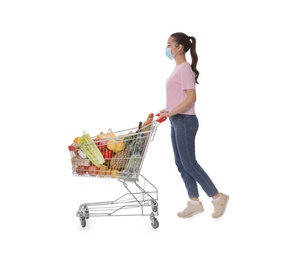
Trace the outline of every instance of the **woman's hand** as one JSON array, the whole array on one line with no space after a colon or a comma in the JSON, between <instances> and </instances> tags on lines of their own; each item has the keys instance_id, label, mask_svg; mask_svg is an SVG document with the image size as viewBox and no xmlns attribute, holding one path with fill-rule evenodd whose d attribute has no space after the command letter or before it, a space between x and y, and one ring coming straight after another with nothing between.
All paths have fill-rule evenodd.
<instances>
[{"instance_id":1,"label":"woman's hand","mask_svg":"<svg viewBox=\"0 0 290 260\"><path fill-rule=\"evenodd\" d=\"M171 115L169 112L164 109L162 110L161 110L159 114L161 118L164 117L170 117Z\"/></svg>"}]
</instances>

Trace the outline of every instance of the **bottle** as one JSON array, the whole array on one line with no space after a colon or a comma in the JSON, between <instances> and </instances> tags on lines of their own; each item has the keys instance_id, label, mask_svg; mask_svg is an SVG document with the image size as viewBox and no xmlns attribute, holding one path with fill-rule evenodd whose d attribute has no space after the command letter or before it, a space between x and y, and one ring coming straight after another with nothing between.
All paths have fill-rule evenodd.
<instances>
[{"instance_id":1,"label":"bottle","mask_svg":"<svg viewBox=\"0 0 290 260\"><path fill-rule=\"evenodd\" d=\"M137 140L136 138L135 150L139 152L139 154L142 154L143 152L143 150L145 146L146 137L145 137L144 133L140 133L142 134L138 135Z\"/></svg>"},{"instance_id":2,"label":"bottle","mask_svg":"<svg viewBox=\"0 0 290 260\"><path fill-rule=\"evenodd\" d=\"M125 170L125 172L129 174L128 178L129 177L131 177L135 174L138 173L139 168L141 163L142 157L140 154L139 150L135 150L137 151L132 155L131 156Z\"/></svg>"}]
</instances>

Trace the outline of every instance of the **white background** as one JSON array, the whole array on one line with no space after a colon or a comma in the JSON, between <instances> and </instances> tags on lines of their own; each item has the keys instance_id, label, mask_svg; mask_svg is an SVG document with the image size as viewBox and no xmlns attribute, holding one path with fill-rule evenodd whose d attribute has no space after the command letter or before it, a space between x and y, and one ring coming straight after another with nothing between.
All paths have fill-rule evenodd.
<instances>
[{"instance_id":1,"label":"white background","mask_svg":"<svg viewBox=\"0 0 290 260\"><path fill-rule=\"evenodd\" d=\"M289 259L289 187L288 183L289 167L289 104L288 99L289 75L289 14L286 0L267 1L193 1L152 1L115 0L109 1L7 1L0 3L0 28L1 168L1 250L6 259L124 259L153 259L164 257L183 259L261 259ZM165 106L165 81L174 67L174 62L167 59L164 52L169 35L179 31L196 37L200 76L197 91L196 111L201 124L197 137L197 159L212 178L219 190L230 195L227 212L220 220L211 219L212 207L210 199L200 190L205 212L190 219L179 219L175 214L186 206L187 196L184 186L174 164L170 141L170 129L169 120L158 126L155 138L149 147L142 173L159 189L159 229L152 229L148 217L118 217L90 218L83 229L75 214L81 203L115 199L126 191L117 180L82 178L74 178L71 173L70 157L67 146L84 131L94 135L109 128L120 130L137 126L139 121L144 121L149 113L156 113Z\"/></svg>"}]
</instances>

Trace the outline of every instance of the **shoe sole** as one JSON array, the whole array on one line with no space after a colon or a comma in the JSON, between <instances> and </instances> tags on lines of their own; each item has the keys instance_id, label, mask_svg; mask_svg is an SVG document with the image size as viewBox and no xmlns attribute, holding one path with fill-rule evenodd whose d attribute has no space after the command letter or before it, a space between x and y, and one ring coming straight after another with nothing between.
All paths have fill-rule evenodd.
<instances>
[{"instance_id":1,"label":"shoe sole","mask_svg":"<svg viewBox=\"0 0 290 260\"><path fill-rule=\"evenodd\" d=\"M229 196L226 196L225 206L223 212L218 216L212 218L219 218L223 216L225 212L229 199Z\"/></svg>"},{"instance_id":2,"label":"shoe sole","mask_svg":"<svg viewBox=\"0 0 290 260\"><path fill-rule=\"evenodd\" d=\"M204 209L201 210L193 213L193 214L186 216L180 216L177 214L178 217L183 218L189 218L197 214L204 212Z\"/></svg>"}]
</instances>

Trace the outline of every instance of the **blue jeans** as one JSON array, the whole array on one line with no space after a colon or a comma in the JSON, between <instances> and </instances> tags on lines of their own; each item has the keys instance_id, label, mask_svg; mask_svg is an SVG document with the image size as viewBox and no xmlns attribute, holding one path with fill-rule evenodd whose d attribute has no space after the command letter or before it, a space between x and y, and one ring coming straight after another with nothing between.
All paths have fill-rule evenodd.
<instances>
[{"instance_id":1,"label":"blue jeans","mask_svg":"<svg viewBox=\"0 0 290 260\"><path fill-rule=\"evenodd\" d=\"M196 134L198 130L199 124L197 116L193 115L178 114L170 117L171 129L171 139L174 153L175 163L180 173L186 187L189 198L195 197L198 198L199 194L197 184L198 183L209 197L212 197L218 193L218 191L211 179L203 169L198 163L196 159L195 150L195 140Z\"/></svg>"}]
</instances>

